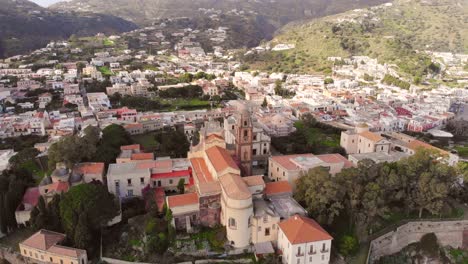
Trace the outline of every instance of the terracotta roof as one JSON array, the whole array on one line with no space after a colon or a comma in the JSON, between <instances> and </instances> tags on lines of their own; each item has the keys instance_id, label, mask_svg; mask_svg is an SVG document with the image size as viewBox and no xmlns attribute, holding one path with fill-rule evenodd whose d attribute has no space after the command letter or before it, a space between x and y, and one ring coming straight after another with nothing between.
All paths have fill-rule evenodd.
<instances>
[{"instance_id":1,"label":"terracotta roof","mask_svg":"<svg viewBox=\"0 0 468 264\"><path fill-rule=\"evenodd\" d=\"M279 227L284 233L291 244L301 244L310 242L319 241L329 240L334 239L314 220L300 215L296 215L291 217L287 220L279 223Z\"/></svg>"},{"instance_id":2,"label":"terracotta roof","mask_svg":"<svg viewBox=\"0 0 468 264\"><path fill-rule=\"evenodd\" d=\"M155 173L151 175L151 178L154 179L170 178L183 177L189 177L191 172L189 171L191 170L182 170L180 171L175 171L163 173Z\"/></svg>"},{"instance_id":3,"label":"terracotta roof","mask_svg":"<svg viewBox=\"0 0 468 264\"><path fill-rule=\"evenodd\" d=\"M133 153L131 156L131 160L154 160L154 154L152 153Z\"/></svg>"},{"instance_id":4,"label":"terracotta roof","mask_svg":"<svg viewBox=\"0 0 468 264\"><path fill-rule=\"evenodd\" d=\"M421 148L426 149L434 150L444 155L447 155L448 153L448 152L434 146L425 142L418 140L414 140L407 144L407 147L413 150L417 150Z\"/></svg>"},{"instance_id":5,"label":"terracotta roof","mask_svg":"<svg viewBox=\"0 0 468 264\"><path fill-rule=\"evenodd\" d=\"M73 248L57 245L53 245L55 246L50 247L48 251L49 252L54 253L59 255L70 256L68 257L78 258L82 255L86 253L86 251L84 250Z\"/></svg>"},{"instance_id":6,"label":"terracotta roof","mask_svg":"<svg viewBox=\"0 0 468 264\"><path fill-rule=\"evenodd\" d=\"M123 150L139 150L141 149L139 144L135 144L133 145L129 145L121 146L120 149Z\"/></svg>"},{"instance_id":7,"label":"terracotta roof","mask_svg":"<svg viewBox=\"0 0 468 264\"><path fill-rule=\"evenodd\" d=\"M266 195L270 195L286 193L292 193L292 188L288 181L277 181L279 182L274 182L266 183L265 189L264 192Z\"/></svg>"},{"instance_id":8,"label":"terracotta roof","mask_svg":"<svg viewBox=\"0 0 468 264\"><path fill-rule=\"evenodd\" d=\"M219 181L214 181L210 182L202 182L198 184L198 188L197 189L200 196L207 196L221 193L221 187Z\"/></svg>"},{"instance_id":9,"label":"terracotta roof","mask_svg":"<svg viewBox=\"0 0 468 264\"><path fill-rule=\"evenodd\" d=\"M66 236L63 234L58 233L42 229L31 236L31 237L20 243L26 246L42 250L47 250L51 247L64 240Z\"/></svg>"},{"instance_id":10,"label":"terracotta roof","mask_svg":"<svg viewBox=\"0 0 468 264\"><path fill-rule=\"evenodd\" d=\"M265 185L265 183L263 179L263 176L250 176L248 177L244 177L242 178L247 185L248 186L254 186Z\"/></svg>"},{"instance_id":11,"label":"terracotta roof","mask_svg":"<svg viewBox=\"0 0 468 264\"><path fill-rule=\"evenodd\" d=\"M211 163L217 172L221 172L228 168L232 168L236 170L239 170L239 168L231 156L227 151L227 150L218 146L214 146L206 150L206 153Z\"/></svg>"},{"instance_id":12,"label":"terracotta roof","mask_svg":"<svg viewBox=\"0 0 468 264\"><path fill-rule=\"evenodd\" d=\"M225 175L221 176L219 180L222 187L222 188L228 197L234 200L245 200L251 198L251 194L246 184L239 175L237 175L229 173Z\"/></svg>"},{"instance_id":13,"label":"terracotta roof","mask_svg":"<svg viewBox=\"0 0 468 264\"><path fill-rule=\"evenodd\" d=\"M49 193L53 191L58 192L67 192L69 190L69 186L70 187L68 182L64 182L58 181L60 182L57 182L50 184L47 186L48 192Z\"/></svg>"},{"instance_id":14,"label":"terracotta roof","mask_svg":"<svg viewBox=\"0 0 468 264\"><path fill-rule=\"evenodd\" d=\"M171 208L188 205L197 204L199 201L198 194L196 193L189 193L185 194L177 195L167 197L168 207Z\"/></svg>"},{"instance_id":15,"label":"terracotta roof","mask_svg":"<svg viewBox=\"0 0 468 264\"><path fill-rule=\"evenodd\" d=\"M104 171L105 164L103 163L81 163L75 165L73 170L78 173L87 174L102 174Z\"/></svg>"},{"instance_id":16,"label":"terracotta roof","mask_svg":"<svg viewBox=\"0 0 468 264\"><path fill-rule=\"evenodd\" d=\"M314 155L309 153L310 154L299 154L289 155L275 156L271 157L272 160L280 165L287 170L295 170L297 169L297 165L296 164L292 162L292 159L299 157L314 157Z\"/></svg>"},{"instance_id":17,"label":"terracotta roof","mask_svg":"<svg viewBox=\"0 0 468 264\"><path fill-rule=\"evenodd\" d=\"M193 175L198 181L198 183L204 183L213 181L213 177L209 171L204 159L200 158L194 158L190 159L190 163L191 162L194 174Z\"/></svg>"},{"instance_id":18,"label":"terracotta roof","mask_svg":"<svg viewBox=\"0 0 468 264\"><path fill-rule=\"evenodd\" d=\"M316 157L327 163L344 163L344 167L347 168L353 167L353 163L351 162L343 156L339 154L323 154L316 156Z\"/></svg>"},{"instance_id":19,"label":"terracotta roof","mask_svg":"<svg viewBox=\"0 0 468 264\"><path fill-rule=\"evenodd\" d=\"M40 196L40 192L38 187L31 187L27 189L23 197L22 202L24 204L28 204L34 206L36 206L38 202Z\"/></svg>"},{"instance_id":20,"label":"terracotta roof","mask_svg":"<svg viewBox=\"0 0 468 264\"><path fill-rule=\"evenodd\" d=\"M210 134L206 139L206 141L216 140L220 140L224 141L224 138L222 136L215 134Z\"/></svg>"},{"instance_id":21,"label":"terracotta roof","mask_svg":"<svg viewBox=\"0 0 468 264\"><path fill-rule=\"evenodd\" d=\"M143 124L137 123L132 123L134 124L129 124L125 125L125 128L131 129L134 128L142 128L143 126Z\"/></svg>"},{"instance_id":22,"label":"terracotta roof","mask_svg":"<svg viewBox=\"0 0 468 264\"><path fill-rule=\"evenodd\" d=\"M360 133L359 134L359 135L364 137L374 142L377 142L384 139L383 137L378 134L370 132L371 131L365 131Z\"/></svg>"}]
</instances>

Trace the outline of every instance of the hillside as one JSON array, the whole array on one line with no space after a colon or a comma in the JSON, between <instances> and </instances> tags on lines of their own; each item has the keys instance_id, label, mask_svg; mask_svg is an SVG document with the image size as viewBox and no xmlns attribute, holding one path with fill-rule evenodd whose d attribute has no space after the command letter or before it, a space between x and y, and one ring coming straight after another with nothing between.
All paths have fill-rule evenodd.
<instances>
[{"instance_id":1,"label":"hillside","mask_svg":"<svg viewBox=\"0 0 468 264\"><path fill-rule=\"evenodd\" d=\"M305 17L320 17L329 14L337 13L359 7L378 4L384 2L383 0L276 0L278 1L270 0L71 0L73 1L60 2L51 6L51 8L62 10L69 10L86 11L110 14L118 16L137 23L152 22L153 19L161 18L182 17L192 17L202 10L198 9L210 9L222 11L224 13L235 9L247 13L252 12L267 19L278 26L294 20L301 19Z\"/></svg>"},{"instance_id":2,"label":"hillside","mask_svg":"<svg viewBox=\"0 0 468 264\"><path fill-rule=\"evenodd\" d=\"M0 58L24 53L44 46L52 40L62 39L67 38L73 34L80 36L93 35L100 32L108 34L118 33L135 29L136 25L123 19L109 15L103 15L91 13L78 13L74 12L66 13L48 10L26 0L0 0Z\"/></svg>"},{"instance_id":3,"label":"hillside","mask_svg":"<svg viewBox=\"0 0 468 264\"><path fill-rule=\"evenodd\" d=\"M426 74L431 63L421 51L427 50L438 51L468 52L468 9L467 0L396 0L391 4L387 4L365 9L355 10L336 15L301 23L293 23L285 26L271 42L271 46L281 43L296 44L295 49L281 52L268 52L261 54L255 54L245 58L246 63L255 69L275 71L296 71L303 72L320 71L330 72L331 63L326 61L326 57L333 56L367 55L376 58L380 61L398 65L401 71L413 76Z\"/></svg>"},{"instance_id":4,"label":"hillside","mask_svg":"<svg viewBox=\"0 0 468 264\"><path fill-rule=\"evenodd\" d=\"M219 24L232 30L235 34L234 41L225 46L231 46L236 48L257 46L262 39L270 39L278 28L292 21L307 18L315 18L338 13L355 8L378 4L389 0L73 0L69 2L62 2L49 7L52 9L68 11L73 10L94 12L114 15L136 23L140 25L148 25L159 19L185 17L191 20L193 25L202 23L208 26ZM219 23L204 23L209 19Z\"/></svg>"}]
</instances>

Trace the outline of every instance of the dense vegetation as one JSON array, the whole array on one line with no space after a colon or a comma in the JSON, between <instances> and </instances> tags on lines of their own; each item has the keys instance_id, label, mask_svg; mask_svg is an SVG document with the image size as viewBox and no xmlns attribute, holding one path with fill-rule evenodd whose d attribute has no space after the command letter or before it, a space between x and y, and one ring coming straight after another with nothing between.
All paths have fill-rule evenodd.
<instances>
[{"instance_id":1,"label":"dense vegetation","mask_svg":"<svg viewBox=\"0 0 468 264\"><path fill-rule=\"evenodd\" d=\"M457 199L461 202L467 201L465 193L467 187L459 185L457 176L467 172L460 168L452 167L440 161L438 153L420 149L414 156L392 163L381 163L377 164L370 160L365 160L359 163L358 167L344 169L332 178L329 171L323 168L316 168L311 170L298 179L295 198L304 205L313 218L317 219L321 224L329 225L336 234L339 242L342 235L356 236L360 241L365 240L367 236L387 225L402 219L428 217L456 217L459 212L453 208L449 202L451 198Z\"/></svg>"},{"instance_id":2,"label":"dense vegetation","mask_svg":"<svg viewBox=\"0 0 468 264\"><path fill-rule=\"evenodd\" d=\"M272 138L272 146L277 150L283 154L288 154L311 153L315 154L336 153L345 154L345 150L339 146L339 141L342 130L326 124L321 123L316 120L311 115L307 115L301 120L295 123L296 131L285 137L276 137Z\"/></svg>"},{"instance_id":3,"label":"dense vegetation","mask_svg":"<svg viewBox=\"0 0 468 264\"><path fill-rule=\"evenodd\" d=\"M83 14L73 12L69 13L61 13L42 8L33 3L26 0L0 0L0 40L0 58L19 54L43 47L52 40L66 39L73 34L82 36L87 35L93 35L100 32L108 34L117 33L131 30L136 28L135 24L114 16L89 13Z\"/></svg>"},{"instance_id":4,"label":"dense vegetation","mask_svg":"<svg viewBox=\"0 0 468 264\"><path fill-rule=\"evenodd\" d=\"M31 223L33 229L38 230L43 228L58 232L66 232L68 241L72 246L87 250L88 255L94 256L98 253L99 243L99 238L101 227L105 227L108 222L118 215L119 211L119 206L118 202L113 195L108 192L106 186L98 182L73 186L68 192L61 195L55 195L52 200L47 204L41 196L38 204L31 213Z\"/></svg>"},{"instance_id":5,"label":"dense vegetation","mask_svg":"<svg viewBox=\"0 0 468 264\"><path fill-rule=\"evenodd\" d=\"M468 47L468 34L463 12L466 8L466 3L461 4L454 0L443 0L433 4L420 1L394 1L392 7L368 10L364 12L351 12L303 23L294 23L283 28L272 42L272 46L278 43L297 44L295 49L279 52L267 52L250 55L244 58L250 68L270 71L293 72L307 72L314 71L329 73L331 64L326 57L347 57L351 55L367 55L380 60L378 61L397 65L402 72L418 78L423 77L427 74L438 73L439 69L423 51L428 49L438 51L466 52Z\"/></svg>"}]
</instances>

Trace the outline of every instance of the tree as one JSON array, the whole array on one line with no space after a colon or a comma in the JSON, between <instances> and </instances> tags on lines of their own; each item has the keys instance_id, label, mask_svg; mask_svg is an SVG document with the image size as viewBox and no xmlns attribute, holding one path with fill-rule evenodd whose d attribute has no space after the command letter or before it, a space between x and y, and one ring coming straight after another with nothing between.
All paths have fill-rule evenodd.
<instances>
[{"instance_id":1,"label":"tree","mask_svg":"<svg viewBox=\"0 0 468 264\"><path fill-rule=\"evenodd\" d=\"M266 96L263 101L261 106L264 108L266 108L268 105L266 98Z\"/></svg>"},{"instance_id":2,"label":"tree","mask_svg":"<svg viewBox=\"0 0 468 264\"><path fill-rule=\"evenodd\" d=\"M358 239L354 236L349 235L345 235L340 239L338 247L339 249L340 254L346 257L354 255L359 249L359 243Z\"/></svg>"},{"instance_id":3,"label":"tree","mask_svg":"<svg viewBox=\"0 0 468 264\"><path fill-rule=\"evenodd\" d=\"M295 198L299 201L305 204L307 209L317 221L323 224L331 224L337 215L338 216L343 208L343 204L341 203L342 195L342 191L338 185L334 183L328 170L322 167L317 167L310 170L299 178L296 184L297 188L295 194ZM318 193L317 190L321 190Z\"/></svg>"},{"instance_id":4,"label":"tree","mask_svg":"<svg viewBox=\"0 0 468 264\"><path fill-rule=\"evenodd\" d=\"M106 187L101 184L93 183L83 184L72 187L68 192L64 194L60 201L60 215L64 230L68 237L73 239L73 242L85 243L88 241L85 248L92 250L98 247L97 243L100 232L100 228L105 225L119 213L119 207L118 202L113 195L108 192ZM93 255L96 251L92 251L87 254ZM83 219L79 219L86 217L86 225ZM77 230L81 233L76 234ZM77 229L80 224L80 230Z\"/></svg>"},{"instance_id":5,"label":"tree","mask_svg":"<svg viewBox=\"0 0 468 264\"><path fill-rule=\"evenodd\" d=\"M186 179L182 178L178 181L177 188L180 194L184 194L185 188L185 180Z\"/></svg>"},{"instance_id":6,"label":"tree","mask_svg":"<svg viewBox=\"0 0 468 264\"><path fill-rule=\"evenodd\" d=\"M14 167L18 168L22 166L24 164L30 161L34 161L35 159L40 153L36 148L26 148L20 151L15 155L10 158L9 163Z\"/></svg>"},{"instance_id":7,"label":"tree","mask_svg":"<svg viewBox=\"0 0 468 264\"><path fill-rule=\"evenodd\" d=\"M99 161L109 164L115 161L116 157L120 154L120 146L127 145L132 143L130 136L126 130L121 126L113 124L108 126L102 130L102 139L97 147L96 153L93 159Z\"/></svg>"},{"instance_id":8,"label":"tree","mask_svg":"<svg viewBox=\"0 0 468 264\"><path fill-rule=\"evenodd\" d=\"M75 230L73 240L75 248L76 247L81 249L85 249L89 252L93 250L90 246L93 244L91 242L93 238L93 236L89 227L87 216L86 212L83 211L79 216L78 222Z\"/></svg>"},{"instance_id":9,"label":"tree","mask_svg":"<svg viewBox=\"0 0 468 264\"><path fill-rule=\"evenodd\" d=\"M324 80L324 84L326 85L329 84L333 84L334 82L335 81L331 78L327 78Z\"/></svg>"}]
</instances>

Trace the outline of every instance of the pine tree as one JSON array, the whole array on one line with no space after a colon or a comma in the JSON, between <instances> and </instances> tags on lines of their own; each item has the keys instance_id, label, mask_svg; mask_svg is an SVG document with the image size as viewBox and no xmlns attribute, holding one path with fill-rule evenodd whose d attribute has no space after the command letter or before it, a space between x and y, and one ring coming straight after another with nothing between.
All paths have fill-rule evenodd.
<instances>
[{"instance_id":1,"label":"pine tree","mask_svg":"<svg viewBox=\"0 0 468 264\"><path fill-rule=\"evenodd\" d=\"M79 219L76 227L75 230L73 241L74 241L74 246L77 248L83 249L87 249L90 247L92 239L91 231L88 225L88 221L86 212L81 212L79 216Z\"/></svg>"}]
</instances>

